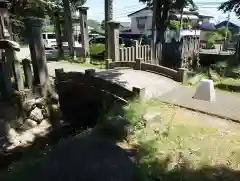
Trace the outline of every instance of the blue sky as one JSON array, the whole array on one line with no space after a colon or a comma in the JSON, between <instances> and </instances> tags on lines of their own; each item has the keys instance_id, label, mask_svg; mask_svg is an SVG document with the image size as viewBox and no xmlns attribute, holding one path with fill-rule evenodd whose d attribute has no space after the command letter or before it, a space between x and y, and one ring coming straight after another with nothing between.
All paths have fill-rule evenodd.
<instances>
[{"instance_id":1,"label":"blue sky","mask_svg":"<svg viewBox=\"0 0 240 181\"><path fill-rule=\"evenodd\" d=\"M130 21L130 20L127 16L127 15L144 7L144 5L140 3L139 4L139 0L113 0L114 2L114 9L113 7L114 20L119 21ZM198 5L200 14L209 15L216 17L219 21L228 19L227 18L227 14L222 14L222 12L219 12L216 7L222 2L226 0L194 0L194 2ZM87 0L87 3L84 5L89 7L90 8L88 13L89 19L93 19L95 20L102 21L104 18L104 0ZM240 25L240 22L236 16L232 13L231 14L231 21L235 23Z\"/></svg>"}]
</instances>

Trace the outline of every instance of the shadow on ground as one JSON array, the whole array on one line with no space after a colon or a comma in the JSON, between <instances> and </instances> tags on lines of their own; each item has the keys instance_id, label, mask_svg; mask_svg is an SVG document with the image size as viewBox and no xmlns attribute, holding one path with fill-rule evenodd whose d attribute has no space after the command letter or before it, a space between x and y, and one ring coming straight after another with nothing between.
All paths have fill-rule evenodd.
<instances>
[{"instance_id":1,"label":"shadow on ground","mask_svg":"<svg viewBox=\"0 0 240 181\"><path fill-rule=\"evenodd\" d=\"M86 181L139 181L174 181L178 180L195 181L227 181L229 180L236 181L240 180L240 172L231 169L226 166L218 166L214 167L208 166L198 169L193 169L185 158L179 152L179 161L174 168L170 170L168 169L173 160L169 157L163 160L159 160L151 155L152 151L150 144L151 142L141 144L137 147L124 149L116 145L116 142L99 133L94 130L90 130L76 136L64 140L54 147L49 148L48 152L38 157L37 160L30 160L28 165L23 164L21 172L13 169L8 169L8 177L2 177L3 180L8 181L12 181L16 180L21 181L53 181L73 181L77 180Z\"/></svg>"}]
</instances>

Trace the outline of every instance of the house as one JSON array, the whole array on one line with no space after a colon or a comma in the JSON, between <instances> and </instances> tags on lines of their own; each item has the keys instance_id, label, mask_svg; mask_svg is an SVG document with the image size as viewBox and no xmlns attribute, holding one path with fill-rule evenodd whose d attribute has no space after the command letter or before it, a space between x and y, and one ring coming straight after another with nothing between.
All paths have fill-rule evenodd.
<instances>
[{"instance_id":1,"label":"house","mask_svg":"<svg viewBox=\"0 0 240 181\"><path fill-rule=\"evenodd\" d=\"M224 21L223 21L215 25L216 28L222 28L227 27L227 23L228 25L228 27L230 31L231 31L233 35L239 34L240 32L240 26L235 24L236 23L234 23L230 21L229 20L229 24L227 20L226 20Z\"/></svg>"},{"instance_id":2,"label":"house","mask_svg":"<svg viewBox=\"0 0 240 181\"><path fill-rule=\"evenodd\" d=\"M131 32L134 33L143 33L149 35L151 35L152 27L152 18L153 14L152 9L153 8L147 7L144 8L139 10L132 13L127 16L130 18L131 18ZM183 16L183 21L191 22L189 23L194 26L191 27L198 27L199 20L204 21L206 22L208 18L209 19L213 17L204 16L200 16L198 12L196 11L192 11L186 8L184 8ZM170 13L169 18L172 20L178 20L181 18L181 14L179 10L172 10ZM184 30L180 32L185 35L200 35L200 31ZM197 28L198 30L200 29L198 28Z\"/></svg>"}]
</instances>

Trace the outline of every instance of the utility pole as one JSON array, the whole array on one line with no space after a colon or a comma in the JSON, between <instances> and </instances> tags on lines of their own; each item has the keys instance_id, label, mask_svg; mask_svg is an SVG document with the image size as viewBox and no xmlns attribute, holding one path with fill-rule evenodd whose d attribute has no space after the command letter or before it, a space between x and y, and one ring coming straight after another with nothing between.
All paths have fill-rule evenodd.
<instances>
[{"instance_id":1,"label":"utility pole","mask_svg":"<svg viewBox=\"0 0 240 181\"><path fill-rule=\"evenodd\" d=\"M105 0L105 59L107 59L111 58L111 52L109 52L108 43L108 22L113 19L113 0Z\"/></svg>"},{"instance_id":2,"label":"utility pole","mask_svg":"<svg viewBox=\"0 0 240 181\"><path fill-rule=\"evenodd\" d=\"M227 49L228 39L229 23L230 21L230 12L229 10L228 14L226 27L225 31L224 44L224 50L226 50Z\"/></svg>"}]
</instances>

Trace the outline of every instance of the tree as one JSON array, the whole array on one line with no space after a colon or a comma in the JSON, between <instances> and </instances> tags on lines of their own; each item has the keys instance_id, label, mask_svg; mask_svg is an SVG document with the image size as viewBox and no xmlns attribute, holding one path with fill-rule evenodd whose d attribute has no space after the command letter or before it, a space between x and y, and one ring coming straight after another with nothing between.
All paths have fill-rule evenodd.
<instances>
[{"instance_id":1,"label":"tree","mask_svg":"<svg viewBox=\"0 0 240 181\"><path fill-rule=\"evenodd\" d=\"M139 2L145 3L147 6L153 9L152 30L152 35L153 43L152 47L153 55L154 60L157 54L156 49L158 43L162 43L163 47L162 56L160 57L164 57L164 50L165 36L165 32L167 28L168 24L168 18L170 9L171 10L180 10L182 15L183 13L183 8L187 6L189 6L196 7L193 1L194 0L139 0ZM155 29L156 31L156 37L155 34ZM180 21L180 25L181 27L181 23Z\"/></svg>"},{"instance_id":2,"label":"tree","mask_svg":"<svg viewBox=\"0 0 240 181\"><path fill-rule=\"evenodd\" d=\"M240 1L238 0L229 0L225 2L220 5L218 9L223 11L224 13L232 11L236 13L237 16L240 16Z\"/></svg>"},{"instance_id":3,"label":"tree","mask_svg":"<svg viewBox=\"0 0 240 181\"><path fill-rule=\"evenodd\" d=\"M184 7L189 6L196 8L194 7L196 7L193 1L194 0L138 0L141 2L146 3L147 6L153 8L154 12L152 13L154 14L153 18L155 19L153 27L156 27L156 34L157 32L156 39L156 43L160 42L163 43L165 42L164 33L167 27L167 22L170 9L171 10L179 10L182 12ZM153 3L155 7L153 7Z\"/></svg>"}]
</instances>

